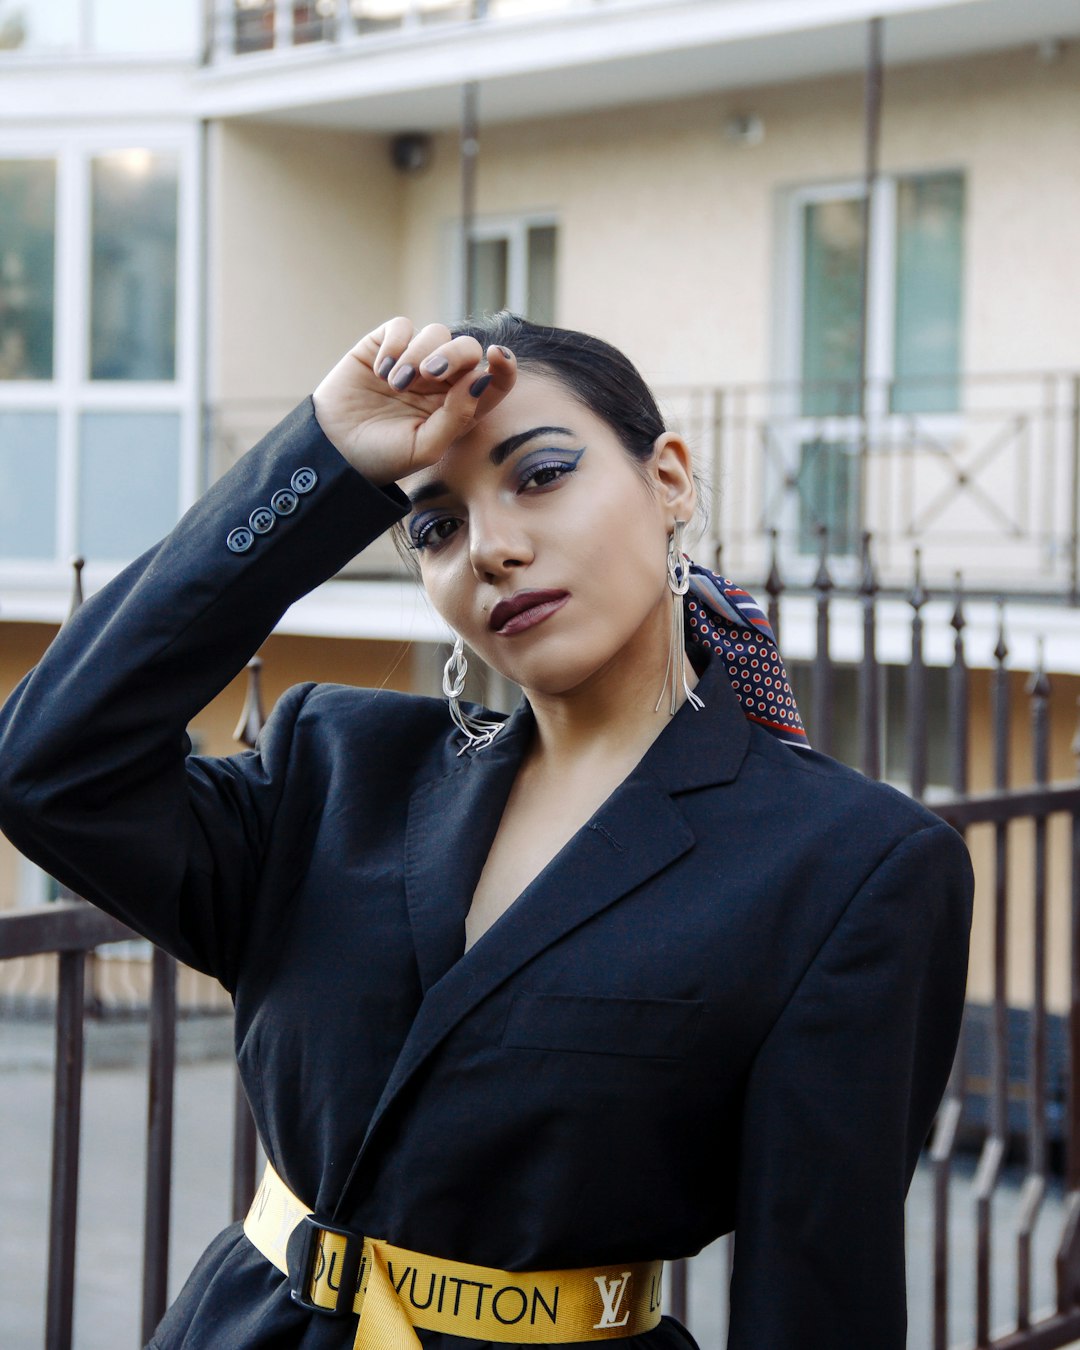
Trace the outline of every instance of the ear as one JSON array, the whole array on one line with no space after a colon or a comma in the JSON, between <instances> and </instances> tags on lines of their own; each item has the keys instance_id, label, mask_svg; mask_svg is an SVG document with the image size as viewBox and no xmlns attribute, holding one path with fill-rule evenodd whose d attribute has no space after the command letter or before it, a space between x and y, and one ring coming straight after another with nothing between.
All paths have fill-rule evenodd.
<instances>
[{"instance_id":1,"label":"ear","mask_svg":"<svg viewBox=\"0 0 1080 1350\"><path fill-rule=\"evenodd\" d=\"M686 442L674 432L665 432L658 437L654 444L650 469L660 500L669 512L669 527L677 520L688 521L692 519L696 503L696 487L694 479L692 454Z\"/></svg>"}]
</instances>

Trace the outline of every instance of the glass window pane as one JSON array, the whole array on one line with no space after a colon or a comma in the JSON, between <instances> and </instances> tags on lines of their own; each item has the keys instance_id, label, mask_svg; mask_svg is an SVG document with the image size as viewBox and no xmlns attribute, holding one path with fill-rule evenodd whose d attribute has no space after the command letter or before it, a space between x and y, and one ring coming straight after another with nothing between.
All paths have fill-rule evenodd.
<instances>
[{"instance_id":1,"label":"glass window pane","mask_svg":"<svg viewBox=\"0 0 1080 1350\"><path fill-rule=\"evenodd\" d=\"M177 155L134 148L97 157L92 165L91 378L110 380L170 380L175 378L178 163Z\"/></svg>"},{"instance_id":2,"label":"glass window pane","mask_svg":"<svg viewBox=\"0 0 1080 1350\"><path fill-rule=\"evenodd\" d=\"M810 416L854 413L858 408L857 390L861 333L860 314L862 237L863 229L861 198L808 203L804 209L803 237L802 412Z\"/></svg>"},{"instance_id":3,"label":"glass window pane","mask_svg":"<svg viewBox=\"0 0 1080 1350\"><path fill-rule=\"evenodd\" d=\"M507 304L508 243L505 238L473 240L471 247L471 284L468 308L468 314L476 316L497 312L505 308Z\"/></svg>"},{"instance_id":4,"label":"glass window pane","mask_svg":"<svg viewBox=\"0 0 1080 1350\"><path fill-rule=\"evenodd\" d=\"M52 559L56 553L55 506L57 495L57 449L58 417L51 411L0 411L0 557L7 559Z\"/></svg>"},{"instance_id":5,"label":"glass window pane","mask_svg":"<svg viewBox=\"0 0 1080 1350\"><path fill-rule=\"evenodd\" d=\"M897 276L893 411L955 411L959 406L959 385L962 288L964 185L961 175L949 174L900 180L897 195Z\"/></svg>"},{"instance_id":6,"label":"glass window pane","mask_svg":"<svg viewBox=\"0 0 1080 1350\"><path fill-rule=\"evenodd\" d=\"M53 51L74 49L78 43L80 0L17 0L13 3L4 3L0 0L0 50Z\"/></svg>"},{"instance_id":7,"label":"glass window pane","mask_svg":"<svg viewBox=\"0 0 1080 1350\"><path fill-rule=\"evenodd\" d=\"M56 177L55 162L50 160L0 160L0 379L52 379L53 373Z\"/></svg>"},{"instance_id":8,"label":"glass window pane","mask_svg":"<svg viewBox=\"0 0 1080 1350\"><path fill-rule=\"evenodd\" d=\"M860 460L855 448L848 443L813 440L801 444L797 483L798 499L798 550L804 554L816 554L819 549L818 526L825 525L828 532L828 548L831 555L846 556L856 554L860 540Z\"/></svg>"},{"instance_id":9,"label":"glass window pane","mask_svg":"<svg viewBox=\"0 0 1080 1350\"><path fill-rule=\"evenodd\" d=\"M130 560L171 530L178 517L179 419L176 413L96 412L82 414L80 422L78 525L78 549L89 561Z\"/></svg>"},{"instance_id":10,"label":"glass window pane","mask_svg":"<svg viewBox=\"0 0 1080 1350\"><path fill-rule=\"evenodd\" d=\"M552 226L539 226L528 229L527 284L528 288L527 307L527 317L535 323L547 325L555 325L555 300L556 228Z\"/></svg>"}]
</instances>

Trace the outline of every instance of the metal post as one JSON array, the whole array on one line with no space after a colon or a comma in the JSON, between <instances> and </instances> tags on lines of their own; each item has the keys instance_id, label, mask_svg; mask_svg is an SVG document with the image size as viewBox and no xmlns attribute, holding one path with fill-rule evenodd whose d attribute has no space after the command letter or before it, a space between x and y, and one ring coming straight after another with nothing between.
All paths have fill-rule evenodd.
<instances>
[{"instance_id":1,"label":"metal post","mask_svg":"<svg viewBox=\"0 0 1080 1350\"><path fill-rule=\"evenodd\" d=\"M870 439L867 400L869 326L869 285L871 261L871 240L874 192L879 170L880 135L883 80L882 59L882 40L883 20L878 16L869 21L867 33L867 53L864 80L864 168L860 270L859 337L857 356L857 411L859 419L859 497L860 523L866 520L867 471Z\"/></svg>"},{"instance_id":2,"label":"metal post","mask_svg":"<svg viewBox=\"0 0 1080 1350\"><path fill-rule=\"evenodd\" d=\"M81 1098L84 1051L83 1028L85 953L81 951L61 951L59 958L56 1028L56 1050L49 1232L50 1236L46 1298L45 1350L70 1350L72 1339L80 1138Z\"/></svg>"},{"instance_id":3,"label":"metal post","mask_svg":"<svg viewBox=\"0 0 1080 1350\"><path fill-rule=\"evenodd\" d=\"M473 301L474 279L473 238L476 207L476 179L479 144L479 124L478 120L479 84L475 81L466 81L462 91L462 117L460 147L461 187L462 285L462 314L467 316L471 315ZM487 0L472 0L472 20L476 21L484 19L487 13Z\"/></svg>"},{"instance_id":4,"label":"metal post","mask_svg":"<svg viewBox=\"0 0 1080 1350\"><path fill-rule=\"evenodd\" d=\"M472 314L474 278L473 239L475 215L476 173L478 150L478 85L474 80L463 85L462 121L460 147L461 188L462 284L462 314L468 316Z\"/></svg>"},{"instance_id":5,"label":"metal post","mask_svg":"<svg viewBox=\"0 0 1080 1350\"><path fill-rule=\"evenodd\" d=\"M176 961L156 947L152 957L153 976L150 1009L150 1046L142 1305L142 1340L149 1341L167 1306L168 1264L170 1228L176 1047Z\"/></svg>"}]
</instances>

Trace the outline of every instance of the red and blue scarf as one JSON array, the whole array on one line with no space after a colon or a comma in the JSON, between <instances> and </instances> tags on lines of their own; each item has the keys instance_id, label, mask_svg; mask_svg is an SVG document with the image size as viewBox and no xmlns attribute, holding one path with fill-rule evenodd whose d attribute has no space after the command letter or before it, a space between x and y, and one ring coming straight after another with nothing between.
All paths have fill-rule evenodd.
<instances>
[{"instance_id":1,"label":"red and blue scarf","mask_svg":"<svg viewBox=\"0 0 1080 1350\"><path fill-rule=\"evenodd\" d=\"M784 742L806 748L809 744L769 620L747 591L691 561L689 587L684 600L687 646L698 645L724 661L732 686L748 719L758 724Z\"/></svg>"}]
</instances>

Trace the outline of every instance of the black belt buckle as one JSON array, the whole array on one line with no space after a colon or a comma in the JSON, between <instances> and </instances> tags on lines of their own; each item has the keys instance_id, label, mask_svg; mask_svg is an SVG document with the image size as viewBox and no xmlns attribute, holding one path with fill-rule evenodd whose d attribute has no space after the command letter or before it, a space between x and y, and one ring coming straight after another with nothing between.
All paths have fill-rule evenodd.
<instances>
[{"instance_id":1,"label":"black belt buckle","mask_svg":"<svg viewBox=\"0 0 1080 1350\"><path fill-rule=\"evenodd\" d=\"M290 1236L287 1251L291 1299L305 1309L333 1317L342 1317L352 1314L355 1295L358 1287L363 1255L364 1237L352 1230L327 1224L307 1214ZM313 1301L308 1292L312 1282L322 1232L337 1235L347 1240L340 1271L335 1271L336 1254L330 1257L331 1266L326 1279L327 1286L336 1292L336 1306L329 1308Z\"/></svg>"}]
</instances>

